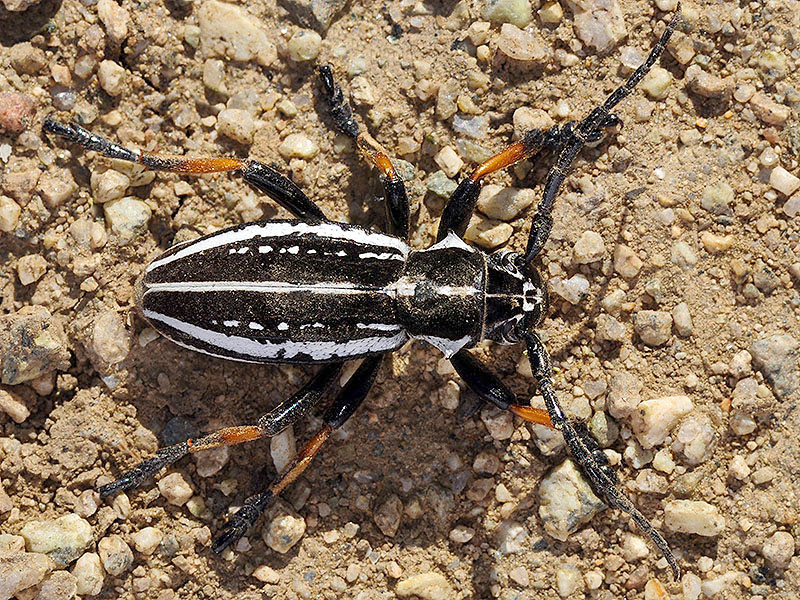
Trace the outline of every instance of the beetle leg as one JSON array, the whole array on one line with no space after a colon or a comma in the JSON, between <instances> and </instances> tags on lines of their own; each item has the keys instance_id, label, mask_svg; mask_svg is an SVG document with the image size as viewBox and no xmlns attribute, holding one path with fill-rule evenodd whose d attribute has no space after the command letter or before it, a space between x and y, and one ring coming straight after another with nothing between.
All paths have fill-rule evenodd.
<instances>
[{"instance_id":1,"label":"beetle leg","mask_svg":"<svg viewBox=\"0 0 800 600\"><path fill-rule=\"evenodd\" d=\"M525 336L531 368L539 390L543 397L554 426L562 432L570 453L584 475L589 481L594 491L606 501L610 506L618 508L629 515L661 551L671 568L675 579L679 579L680 571L675 558L663 537L616 486L618 480L602 450L581 421L569 419L565 416L554 391L549 357L544 345L535 333L526 333Z\"/></svg>"},{"instance_id":2,"label":"beetle leg","mask_svg":"<svg viewBox=\"0 0 800 600\"><path fill-rule=\"evenodd\" d=\"M323 418L324 424L304 447L298 453L295 458L264 491L247 498L242 506L225 524L223 533L214 541L212 548L214 552L220 553L240 539L255 523L259 516L279 493L299 477L311 462L330 435L347 421L362 403L373 384L383 357L379 355L366 358L342 389L334 401L325 412Z\"/></svg>"},{"instance_id":3,"label":"beetle leg","mask_svg":"<svg viewBox=\"0 0 800 600\"><path fill-rule=\"evenodd\" d=\"M134 488L163 468L191 453L223 446L233 445L275 435L304 416L319 400L341 371L342 362L324 365L309 383L287 400L259 419L257 425L225 428L196 439L192 439L158 450L155 456L145 460L116 480L99 488L100 496L107 496Z\"/></svg>"},{"instance_id":4,"label":"beetle leg","mask_svg":"<svg viewBox=\"0 0 800 600\"><path fill-rule=\"evenodd\" d=\"M584 145L598 140L603 129L617 125L621 121L610 112L619 102L632 93L634 89L655 63L664 50L680 18L680 12L676 12L659 40L652 49L644 63L637 68L627 81L612 93L603 104L593 110L589 115L576 125L569 124L562 129L561 149L555 163L550 170L546 180L542 199L533 218L525 256L526 262L531 262L541 251L549 236L553 224L552 213L555 198L575 157Z\"/></svg>"},{"instance_id":5,"label":"beetle leg","mask_svg":"<svg viewBox=\"0 0 800 600\"><path fill-rule=\"evenodd\" d=\"M335 83L330 65L321 65L318 70L329 113L337 129L355 140L360 153L367 161L378 169L382 175L387 224L389 231L395 235L407 240L409 231L409 205L404 182L397 173L384 149L367 133L361 132L349 104L344 98L341 88Z\"/></svg>"},{"instance_id":6,"label":"beetle leg","mask_svg":"<svg viewBox=\"0 0 800 600\"><path fill-rule=\"evenodd\" d=\"M268 196L295 216L302 219L316 221L325 219L323 212L294 182L267 166L257 161L222 157L194 157L159 155L134 150L112 142L83 128L75 123L64 124L48 116L43 123L43 130L80 145L87 150L94 150L109 158L122 160L144 165L147 169L189 174L200 174L235 171L241 173L245 181Z\"/></svg>"}]
</instances>

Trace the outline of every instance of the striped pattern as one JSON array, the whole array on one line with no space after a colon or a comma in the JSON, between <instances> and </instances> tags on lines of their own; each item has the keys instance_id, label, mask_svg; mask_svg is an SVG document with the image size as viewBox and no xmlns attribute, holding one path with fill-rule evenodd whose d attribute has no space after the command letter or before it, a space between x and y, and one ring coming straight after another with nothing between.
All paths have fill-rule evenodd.
<instances>
[{"instance_id":1,"label":"striped pattern","mask_svg":"<svg viewBox=\"0 0 800 600\"><path fill-rule=\"evenodd\" d=\"M210 355L248 362L323 362L354 358L398 348L409 338L396 317L394 284L401 276L410 250L400 239L339 223L310 224L299 221L267 221L235 227L175 247L149 265L140 285L142 314L156 329L178 344Z\"/></svg>"}]
</instances>

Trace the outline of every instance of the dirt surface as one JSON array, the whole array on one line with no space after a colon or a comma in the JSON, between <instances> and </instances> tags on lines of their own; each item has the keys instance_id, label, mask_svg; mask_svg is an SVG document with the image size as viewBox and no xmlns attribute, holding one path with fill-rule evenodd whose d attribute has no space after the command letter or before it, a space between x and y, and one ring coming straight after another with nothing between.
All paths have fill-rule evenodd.
<instances>
[{"instance_id":1,"label":"dirt surface","mask_svg":"<svg viewBox=\"0 0 800 600\"><path fill-rule=\"evenodd\" d=\"M647 2L620 0L626 36L603 52L578 40L579 22L568 5L558 23L544 25L533 4L531 55L515 62L501 53L501 23L482 30L484 2L353 1L334 17L316 58L298 62L289 57L303 11L275 0L242 3L278 53L261 46L250 58L218 56L197 40L204 2L64 2L36 4L23 14L0 9L0 92L21 93L37 110L25 133L11 132L12 107L3 105L1 194L21 208L19 219L0 235L1 331L13 346L23 307L43 306L65 331L61 357L49 355L39 377L12 385L5 369L0 428L0 534L20 535L25 525L77 512L93 529L84 553L100 552L106 575L98 598L355 598L369 600L411 594L415 576L429 574L419 593L425 598L697 598L700 591L719 599L800 598L800 559L793 555L799 533L800 436L798 354L800 339L800 203L778 190L776 166L799 176L798 6L790 0L750 3L686 2L678 41L659 63L673 78L660 100L639 89L617 111L625 126L578 158L555 207L553 232L539 267L551 284L582 274L590 288L573 305L556 292L542 331L556 366L556 387L567 410L607 423L622 488L665 535L686 574L675 583L655 547L641 550L640 531L617 510L603 510L562 543L547 534L539 515L541 479L564 458L563 448L544 455L536 445L544 436L518 420L499 432L490 412L459 422L454 399L472 399L439 352L422 342L409 343L385 362L369 399L278 505L304 522L305 534L282 555L262 539L277 515L266 515L235 550L217 557L209 548L230 510L276 473L268 442L260 441L208 457L186 458L155 478L179 473L193 490L191 502L174 498L182 482L148 483L114 500L99 500L90 493L164 445L225 426L252 422L300 387L314 369L238 364L196 354L154 336L134 310L134 282L148 262L174 243L241 222L289 216L234 176L182 177L165 173L128 186L123 195L142 201L151 211L139 228L127 215L115 230L89 183L110 161L39 134L41 119L51 111L121 143L161 153L251 156L286 172L335 220L383 229L380 181L343 136L334 134L317 91L316 64L329 63L346 93L355 92L357 118L390 153L413 164L411 246L431 245L445 200L429 190L439 150L452 144L466 162L456 180L473 168L453 119L485 116L488 125L472 155L499 151L512 139L516 109L530 107L533 121L580 119L624 80L629 46L643 59L672 15ZM619 372L632 376L615 391L634 403L678 395L690 398L692 410L651 451L638 445L632 408L616 419L608 400ZM663 508L674 500L706 501L725 520L721 533L709 537L666 529ZM476 350L523 399L536 393L521 346L482 345ZM70 597L86 575L71 561L17 594L18 599ZM492 175L490 183L540 190L549 157ZM646 309L678 317L662 344L646 344L633 325ZM503 247L524 252L532 207L508 221L514 231ZM310 158L289 157L281 142L300 132L320 149ZM577 258L587 230L602 236L601 257L582 265ZM164 537L150 553L137 548L135 533L156 527ZM229 131L245 130L238 142L219 131L224 108L240 109ZM293 427L298 447L320 423L315 416ZM103 60L122 68L119 85L99 78ZM120 540L131 548L114 567L107 555ZM453 118L441 89L463 95Z\"/></svg>"}]
</instances>

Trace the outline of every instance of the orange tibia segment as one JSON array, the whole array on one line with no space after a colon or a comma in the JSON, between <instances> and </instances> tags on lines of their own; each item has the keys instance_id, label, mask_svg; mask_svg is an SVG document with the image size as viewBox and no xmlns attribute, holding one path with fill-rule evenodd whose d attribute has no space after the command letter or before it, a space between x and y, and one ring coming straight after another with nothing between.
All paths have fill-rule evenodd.
<instances>
[{"instance_id":1,"label":"orange tibia segment","mask_svg":"<svg viewBox=\"0 0 800 600\"><path fill-rule=\"evenodd\" d=\"M245 161L239 159L227 158L199 158L195 159L184 159L182 162L186 165L181 171L192 173L206 173L238 170L245 167Z\"/></svg>"},{"instance_id":2,"label":"orange tibia segment","mask_svg":"<svg viewBox=\"0 0 800 600\"><path fill-rule=\"evenodd\" d=\"M512 413L527 421L543 425L552 428L554 427L548 413L545 409L521 406L519 405L512 405L508 408Z\"/></svg>"},{"instance_id":3,"label":"orange tibia segment","mask_svg":"<svg viewBox=\"0 0 800 600\"><path fill-rule=\"evenodd\" d=\"M521 142L517 142L489 159L477 167L471 176L472 181L477 181L490 174L512 165L521 160L527 157L525 147Z\"/></svg>"}]
</instances>

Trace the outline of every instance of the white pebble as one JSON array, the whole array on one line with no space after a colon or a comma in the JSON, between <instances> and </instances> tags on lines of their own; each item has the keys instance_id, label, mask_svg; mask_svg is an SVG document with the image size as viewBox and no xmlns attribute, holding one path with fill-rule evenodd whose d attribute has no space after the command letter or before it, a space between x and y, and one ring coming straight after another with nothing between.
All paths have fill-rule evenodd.
<instances>
[{"instance_id":1,"label":"white pebble","mask_svg":"<svg viewBox=\"0 0 800 600\"><path fill-rule=\"evenodd\" d=\"M463 166L464 162L458 155L453 147L448 145L443 148L435 155L434 160L448 178L454 178Z\"/></svg>"},{"instance_id":2,"label":"white pebble","mask_svg":"<svg viewBox=\"0 0 800 600\"><path fill-rule=\"evenodd\" d=\"M474 216L464 236L466 240L477 244L486 249L492 249L501 245L507 241L513 233L513 227L507 223L497 223Z\"/></svg>"},{"instance_id":3,"label":"white pebble","mask_svg":"<svg viewBox=\"0 0 800 600\"><path fill-rule=\"evenodd\" d=\"M544 62L548 55L547 48L542 40L537 36L530 32L523 30L512 24L507 23L502 25L500 33L497 39L497 48L500 53L507 57L523 64Z\"/></svg>"},{"instance_id":4,"label":"white pebble","mask_svg":"<svg viewBox=\"0 0 800 600\"><path fill-rule=\"evenodd\" d=\"M97 74L100 84L104 91L110 95L115 97L121 95L125 88L125 83L127 78L127 74L124 68L113 61L107 60L103 60L99 65Z\"/></svg>"},{"instance_id":5,"label":"white pebble","mask_svg":"<svg viewBox=\"0 0 800 600\"><path fill-rule=\"evenodd\" d=\"M571 533L575 531L584 523L588 522L600 510L605 508L605 504L594 493L591 487L572 461L567 459L551 471L540 483L538 492L540 500L539 514L546 532L553 537L561 541L566 541Z\"/></svg>"},{"instance_id":6,"label":"white pebble","mask_svg":"<svg viewBox=\"0 0 800 600\"><path fill-rule=\"evenodd\" d=\"M167 475L158 481L158 488L160 492L171 505L182 506L192 497L193 493L192 487L186 480L182 474L178 472L174 472Z\"/></svg>"},{"instance_id":7,"label":"white pebble","mask_svg":"<svg viewBox=\"0 0 800 600\"><path fill-rule=\"evenodd\" d=\"M673 321L673 317L669 312L663 311L641 310L634 315L634 330L640 338L646 345L655 347L665 344L670 338Z\"/></svg>"},{"instance_id":8,"label":"white pebble","mask_svg":"<svg viewBox=\"0 0 800 600\"><path fill-rule=\"evenodd\" d=\"M640 402L632 418L632 426L638 441L644 449L649 449L664 442L666 438L679 420L693 409L693 404L689 396L668 396Z\"/></svg>"},{"instance_id":9,"label":"white pebble","mask_svg":"<svg viewBox=\"0 0 800 600\"><path fill-rule=\"evenodd\" d=\"M559 595L564 598L579 594L583 590L584 582L582 575L579 569L572 565L562 565L556 571L556 589Z\"/></svg>"},{"instance_id":10,"label":"white pebble","mask_svg":"<svg viewBox=\"0 0 800 600\"><path fill-rule=\"evenodd\" d=\"M664 510L664 520L666 528L675 532L696 534L706 537L714 537L719 535L723 532L726 523L725 519L720 513L717 507L703 501L675 500L667 503Z\"/></svg>"},{"instance_id":11,"label":"white pebble","mask_svg":"<svg viewBox=\"0 0 800 600\"><path fill-rule=\"evenodd\" d=\"M632 278L638 275L643 265L642 261L635 253L632 249L624 245L619 245L615 248L613 262L615 271L625 278Z\"/></svg>"},{"instance_id":12,"label":"white pebble","mask_svg":"<svg viewBox=\"0 0 800 600\"><path fill-rule=\"evenodd\" d=\"M96 317L92 331L92 350L105 364L114 365L123 361L129 353L131 345L130 333L126 327L124 320L119 311L113 310L107 310Z\"/></svg>"},{"instance_id":13,"label":"white pebble","mask_svg":"<svg viewBox=\"0 0 800 600\"><path fill-rule=\"evenodd\" d=\"M30 415L30 411L18 397L10 392L0 389L0 410L6 414L16 423L23 423ZM0 510L0 512L6 512L1 510Z\"/></svg>"},{"instance_id":14,"label":"white pebble","mask_svg":"<svg viewBox=\"0 0 800 600\"><path fill-rule=\"evenodd\" d=\"M493 219L504 221L510 221L534 202L536 196L533 189L504 188L498 185L489 184L484 186L479 195L477 203L478 209L484 214Z\"/></svg>"},{"instance_id":15,"label":"white pebble","mask_svg":"<svg viewBox=\"0 0 800 600\"><path fill-rule=\"evenodd\" d=\"M90 180L90 184L94 201L100 204L119 199L123 197L131 183L130 179L127 175L112 169L101 172L93 172Z\"/></svg>"},{"instance_id":16,"label":"white pebble","mask_svg":"<svg viewBox=\"0 0 800 600\"><path fill-rule=\"evenodd\" d=\"M90 524L76 514L71 513L51 521L30 521L24 525L19 534L26 539L26 549L30 552L35 552L46 554L60 567L68 565L82 554L84 549L93 541L93 533Z\"/></svg>"},{"instance_id":17,"label":"white pebble","mask_svg":"<svg viewBox=\"0 0 800 600\"><path fill-rule=\"evenodd\" d=\"M786 196L789 196L800 187L800 178L799 178L782 167L779 166L774 168L770 174L769 182L772 187Z\"/></svg>"},{"instance_id":18,"label":"white pebble","mask_svg":"<svg viewBox=\"0 0 800 600\"><path fill-rule=\"evenodd\" d=\"M278 147L278 152L285 158L293 158L310 159L317 155L319 151L319 147L314 141L304 134L300 133L292 133L285 138Z\"/></svg>"},{"instance_id":19,"label":"white pebble","mask_svg":"<svg viewBox=\"0 0 800 600\"><path fill-rule=\"evenodd\" d=\"M101 592L104 582L105 576L100 558L98 554L93 552L89 552L82 555L76 562L71 572L75 577L77 581L77 594L81 596L93 596L97 595Z\"/></svg>"},{"instance_id":20,"label":"white pebble","mask_svg":"<svg viewBox=\"0 0 800 600\"><path fill-rule=\"evenodd\" d=\"M216 128L218 132L239 143L247 145L252 144L256 129L256 124L252 116L249 111L240 109L230 108L222 111L218 114L217 119Z\"/></svg>"},{"instance_id":21,"label":"white pebble","mask_svg":"<svg viewBox=\"0 0 800 600\"><path fill-rule=\"evenodd\" d=\"M5 232L12 232L17 226L21 212L20 206L12 199L6 196L0 195L0 231Z\"/></svg>"},{"instance_id":22,"label":"white pebble","mask_svg":"<svg viewBox=\"0 0 800 600\"><path fill-rule=\"evenodd\" d=\"M438 573L432 572L428 572L412 576L398 582L395 591L398 596L403 597L415 596L423 600L447 600L455 597L455 592L445 577Z\"/></svg>"},{"instance_id":23,"label":"white pebble","mask_svg":"<svg viewBox=\"0 0 800 600\"><path fill-rule=\"evenodd\" d=\"M139 553L146 555L152 554L161 542L163 538L163 533L160 529L153 527L146 527L133 534L133 540L134 546Z\"/></svg>"},{"instance_id":24,"label":"white pebble","mask_svg":"<svg viewBox=\"0 0 800 600\"><path fill-rule=\"evenodd\" d=\"M483 422L492 438L499 441L508 439L512 436L514 431L513 418L510 412L488 407L481 410L481 419Z\"/></svg>"},{"instance_id":25,"label":"white pebble","mask_svg":"<svg viewBox=\"0 0 800 600\"><path fill-rule=\"evenodd\" d=\"M693 326L688 304L684 302L681 302L673 308L672 313L673 322L675 329L679 336L684 337L692 336Z\"/></svg>"},{"instance_id":26,"label":"white pebble","mask_svg":"<svg viewBox=\"0 0 800 600\"><path fill-rule=\"evenodd\" d=\"M106 222L112 231L116 234L121 245L126 245L132 242L136 236L147 228L152 212L149 206L144 202L136 198L126 197L121 199L108 202L103 205Z\"/></svg>"},{"instance_id":27,"label":"white pebble","mask_svg":"<svg viewBox=\"0 0 800 600\"><path fill-rule=\"evenodd\" d=\"M262 536L266 544L275 551L281 554L287 553L302 537L306 529L306 524L303 518L294 514L283 508L279 507L273 513L273 517L263 531Z\"/></svg>"},{"instance_id":28,"label":"white pebble","mask_svg":"<svg viewBox=\"0 0 800 600\"><path fill-rule=\"evenodd\" d=\"M669 92L669 88L672 82L673 78L670 72L663 68L658 66L654 66L641 82L640 86L642 90L655 100L661 100L666 98Z\"/></svg>"},{"instance_id":29,"label":"white pebble","mask_svg":"<svg viewBox=\"0 0 800 600\"><path fill-rule=\"evenodd\" d=\"M230 449L227 445L192 454L194 459L198 476L205 478L213 476L217 473L228 463L230 456Z\"/></svg>"},{"instance_id":30,"label":"white pebble","mask_svg":"<svg viewBox=\"0 0 800 600\"><path fill-rule=\"evenodd\" d=\"M280 473L294 458L296 454L296 442L292 426L288 426L282 431L270 439L270 454L274 464L276 471Z\"/></svg>"},{"instance_id":31,"label":"white pebble","mask_svg":"<svg viewBox=\"0 0 800 600\"><path fill-rule=\"evenodd\" d=\"M296 62L301 62L313 60L319 55L322 41L320 34L312 30L297 30L289 40L287 46L290 59Z\"/></svg>"},{"instance_id":32,"label":"white pebble","mask_svg":"<svg viewBox=\"0 0 800 600\"><path fill-rule=\"evenodd\" d=\"M587 264L601 260L605 255L606 250L602 236L594 231L585 230L573 247L573 254L575 262L579 264Z\"/></svg>"},{"instance_id":33,"label":"white pebble","mask_svg":"<svg viewBox=\"0 0 800 600\"><path fill-rule=\"evenodd\" d=\"M779 570L783 570L787 568L795 551L795 542L794 538L789 532L783 531L777 531L765 541L762 547L762 553L769 565L773 568Z\"/></svg>"},{"instance_id":34,"label":"white pebble","mask_svg":"<svg viewBox=\"0 0 800 600\"><path fill-rule=\"evenodd\" d=\"M549 280L549 286L552 292L558 295L571 304L576 305L582 301L589 293L590 286L589 282L585 276L581 274L577 274L566 280L562 280L561 278L555 277Z\"/></svg>"},{"instance_id":35,"label":"white pebble","mask_svg":"<svg viewBox=\"0 0 800 600\"><path fill-rule=\"evenodd\" d=\"M240 62L250 62L254 60L260 65L267 67L273 64L277 59L276 45L270 42L266 32L258 21L242 7L214 0L205 0L197 13L200 29L200 44L205 55L224 57Z\"/></svg>"}]
</instances>

